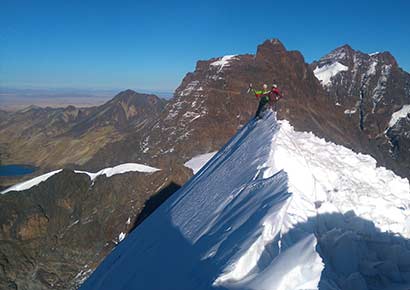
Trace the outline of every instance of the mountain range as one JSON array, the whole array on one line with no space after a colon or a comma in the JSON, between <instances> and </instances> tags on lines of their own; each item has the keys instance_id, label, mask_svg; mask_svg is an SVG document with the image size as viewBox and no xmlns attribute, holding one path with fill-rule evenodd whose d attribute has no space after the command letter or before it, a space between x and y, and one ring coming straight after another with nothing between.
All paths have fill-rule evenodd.
<instances>
[{"instance_id":1,"label":"mountain range","mask_svg":"<svg viewBox=\"0 0 410 290\"><path fill-rule=\"evenodd\" d=\"M357 51L346 45L336 49L317 61L307 64L300 52L287 50L278 39L266 41L257 47L256 54L230 55L197 62L195 71L187 74L171 99L167 101L153 95L141 94L128 90L120 93L110 101L98 107L84 108L48 108L32 107L13 113L0 111L0 151L3 164L29 164L41 168L33 174L17 179L2 178L1 186L5 187L53 170L65 168L37 185L22 191L10 191L0 196L0 203L5 209L0 217L1 229L0 245L1 261L0 285L5 289L74 289L85 279L119 240L119 234L129 232L138 222L145 208L156 207L190 178L193 173L184 164L198 155L218 151L254 114L257 104L255 97L247 93L249 83L256 87L275 82L283 92L284 97L278 105L278 119L286 119L299 131L309 131L319 137L361 153L373 156L379 165L392 170L402 177L410 178L410 130L410 75L401 69L389 52L368 54ZM153 173L129 172L113 176L101 175L94 180L76 171L95 172L125 163L145 164L162 170Z\"/></svg>"}]
</instances>

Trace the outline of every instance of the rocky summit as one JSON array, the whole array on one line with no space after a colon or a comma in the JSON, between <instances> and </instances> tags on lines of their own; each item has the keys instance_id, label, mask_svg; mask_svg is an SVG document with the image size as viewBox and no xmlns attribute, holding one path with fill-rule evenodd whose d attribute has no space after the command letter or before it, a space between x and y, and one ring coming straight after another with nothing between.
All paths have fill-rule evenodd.
<instances>
[{"instance_id":1,"label":"rocky summit","mask_svg":"<svg viewBox=\"0 0 410 290\"><path fill-rule=\"evenodd\" d=\"M313 62L311 66L322 85L334 104L344 110L345 117L341 121L352 120L367 137L373 148L371 152L378 157L380 163L393 169L399 174L406 177L410 177L410 161L409 157L410 141L408 130L410 120L407 116L410 111L410 74L400 68L396 60L389 52L373 53L369 54L354 50L348 44L334 50L317 61Z\"/></svg>"}]
</instances>

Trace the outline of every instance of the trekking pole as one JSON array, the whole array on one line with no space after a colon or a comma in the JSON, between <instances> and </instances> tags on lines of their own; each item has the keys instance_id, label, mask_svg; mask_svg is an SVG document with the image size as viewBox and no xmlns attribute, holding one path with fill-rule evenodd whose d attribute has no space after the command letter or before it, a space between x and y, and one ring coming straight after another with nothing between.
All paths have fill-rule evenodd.
<instances>
[{"instance_id":1,"label":"trekking pole","mask_svg":"<svg viewBox=\"0 0 410 290\"><path fill-rule=\"evenodd\" d=\"M251 82L248 87L247 93L251 93L249 92L253 91L253 87Z\"/></svg>"}]
</instances>

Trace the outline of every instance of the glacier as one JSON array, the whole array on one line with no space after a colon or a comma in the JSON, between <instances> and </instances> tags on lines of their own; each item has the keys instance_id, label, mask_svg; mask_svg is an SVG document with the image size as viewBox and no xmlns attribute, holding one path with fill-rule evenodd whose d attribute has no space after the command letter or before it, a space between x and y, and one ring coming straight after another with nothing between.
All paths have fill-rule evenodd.
<instances>
[{"instance_id":1,"label":"glacier","mask_svg":"<svg viewBox=\"0 0 410 290\"><path fill-rule=\"evenodd\" d=\"M356 153L346 148L321 139L310 133L296 131L286 120L276 121L275 112L268 111L260 121L251 120L205 165L191 179L123 240L108 256L79 289L85 290L112 289L267 289L291 290L323 289L327 290L410 289L410 189L408 180L399 177L389 170L376 166L376 161L370 156Z\"/></svg>"}]
</instances>

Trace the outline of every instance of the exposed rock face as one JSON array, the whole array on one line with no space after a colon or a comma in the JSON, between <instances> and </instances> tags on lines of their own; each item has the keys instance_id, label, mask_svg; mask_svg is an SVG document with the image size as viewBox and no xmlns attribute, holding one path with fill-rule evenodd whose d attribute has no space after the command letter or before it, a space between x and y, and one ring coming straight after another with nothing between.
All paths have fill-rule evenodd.
<instances>
[{"instance_id":1,"label":"exposed rock face","mask_svg":"<svg viewBox=\"0 0 410 290\"><path fill-rule=\"evenodd\" d=\"M136 219L143 209L146 201L156 190L173 181L178 184L184 183L190 174L186 168L180 167L151 174L139 173L126 173L110 177L100 176L92 183L87 175L65 170L53 176L37 186L23 192L11 192L0 196L1 209L0 214L0 289L74 289L98 264L105 255L111 251L120 238L120 233L126 233L131 230Z\"/></svg>"},{"instance_id":2,"label":"exposed rock face","mask_svg":"<svg viewBox=\"0 0 410 290\"><path fill-rule=\"evenodd\" d=\"M408 134L405 115L392 124L390 124L394 113L410 103L410 75L399 67L394 57L388 52L368 54L353 50L350 46L346 45L336 49L311 65L319 79L322 79L322 84L334 104L345 110L345 119L340 121L344 123L346 119L352 120L378 149L378 161L394 170L402 176L410 177L409 153L410 141ZM374 149L373 154L377 156Z\"/></svg>"},{"instance_id":3,"label":"exposed rock face","mask_svg":"<svg viewBox=\"0 0 410 290\"><path fill-rule=\"evenodd\" d=\"M94 168L111 166L125 161L142 162L147 160L156 167L165 160L175 159L177 163L184 162L198 154L217 150L254 114L258 102L253 95L247 93L249 83L253 83L256 88L266 82L270 84L274 80L285 93L285 97L280 103L279 116L287 118L300 130L313 130L316 134L359 150L366 141L357 130L352 130L353 122L339 123L344 118L343 111L332 104L301 54L295 51L287 51L280 41L271 39L258 47L256 55L245 55L227 56L204 61L198 61L195 71L186 75L181 84L176 90L175 96L167 105L156 121L141 128L137 128L133 134L100 150L85 166Z\"/></svg>"}]
</instances>

